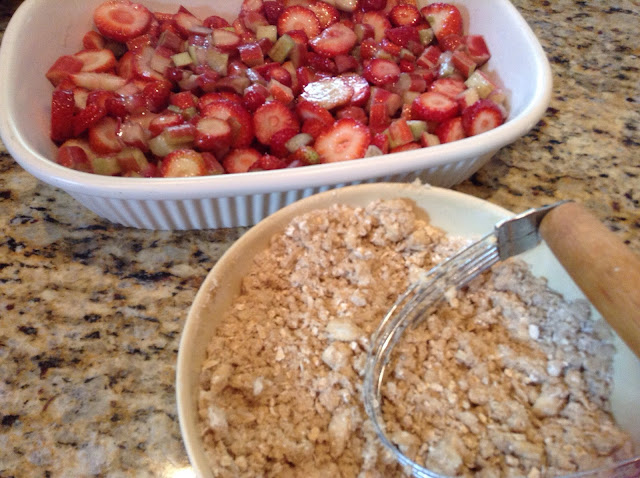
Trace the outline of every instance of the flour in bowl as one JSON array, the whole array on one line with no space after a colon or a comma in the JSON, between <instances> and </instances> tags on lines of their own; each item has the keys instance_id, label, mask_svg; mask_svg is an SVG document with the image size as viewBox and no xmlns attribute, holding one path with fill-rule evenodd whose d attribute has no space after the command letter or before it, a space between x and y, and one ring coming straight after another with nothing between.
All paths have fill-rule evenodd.
<instances>
[{"instance_id":1,"label":"flour in bowl","mask_svg":"<svg viewBox=\"0 0 640 478\"><path fill-rule=\"evenodd\" d=\"M340 205L298 216L257 255L242 288L209 344L201 375L201 389L198 402L202 436L214 476L375 477L404 475L402 469L380 444L362 405L362 378L371 334L399 294L425 271L451 255L466 242L430 226L409 200L377 200L363 208ZM608 410L613 349L607 327L591 319L586 302L568 303L546 288L545 282L532 276L522 261L514 260L499 265L450 299L418 327L406 333L394 350L391 371L383 388L383 411L389 434L406 455L437 472L461 476L551 476L608 464L633 455L630 437L616 427Z\"/></svg>"}]
</instances>

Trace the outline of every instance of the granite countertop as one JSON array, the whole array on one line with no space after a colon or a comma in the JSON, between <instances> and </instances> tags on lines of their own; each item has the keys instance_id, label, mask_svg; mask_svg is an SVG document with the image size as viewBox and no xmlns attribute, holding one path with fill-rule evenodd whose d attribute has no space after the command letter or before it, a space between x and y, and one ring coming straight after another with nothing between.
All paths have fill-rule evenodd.
<instances>
[{"instance_id":1,"label":"granite countertop","mask_svg":"<svg viewBox=\"0 0 640 478\"><path fill-rule=\"evenodd\" d=\"M174 373L180 335L188 309L207 272L245 229L175 232L157 232L122 228L97 217L64 193L39 181L21 169L0 143L0 478L16 477L99 476L143 476L182 477L193 476L181 440L175 402ZM455 188L516 211L562 199L580 200L636 251L640 252L640 82L637 37L640 7L635 0L619 0L615 8L597 0L513 1L534 30L549 57L554 77L553 97L546 115L528 135L500 151L482 170ZM10 0L0 3L0 33L4 29L19 1Z\"/></svg>"}]
</instances>

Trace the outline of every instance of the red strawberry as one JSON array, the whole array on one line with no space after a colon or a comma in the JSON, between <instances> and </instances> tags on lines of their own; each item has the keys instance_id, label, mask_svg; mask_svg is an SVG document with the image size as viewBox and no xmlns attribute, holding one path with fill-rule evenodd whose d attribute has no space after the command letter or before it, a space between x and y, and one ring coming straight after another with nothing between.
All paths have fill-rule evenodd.
<instances>
[{"instance_id":1,"label":"red strawberry","mask_svg":"<svg viewBox=\"0 0 640 478\"><path fill-rule=\"evenodd\" d=\"M247 172L252 165L261 158L261 154L253 148L237 148L232 150L226 155L222 161L222 165L227 173L242 173Z\"/></svg>"},{"instance_id":2,"label":"red strawberry","mask_svg":"<svg viewBox=\"0 0 640 478\"><path fill-rule=\"evenodd\" d=\"M391 122L388 129L389 141L389 145L392 149L406 144L414 141L414 137L412 131L409 126L406 120L402 118L395 120Z\"/></svg>"},{"instance_id":3,"label":"red strawberry","mask_svg":"<svg viewBox=\"0 0 640 478\"><path fill-rule=\"evenodd\" d=\"M149 84L145 85L141 93L146 101L149 111L154 112L159 112L165 109L169 102L169 97L171 93L171 85L167 82L150 82Z\"/></svg>"},{"instance_id":4,"label":"red strawberry","mask_svg":"<svg viewBox=\"0 0 640 478\"><path fill-rule=\"evenodd\" d=\"M247 66L252 67L264 64L264 55L262 50L260 46L257 42L249 42L238 46L238 50L240 54L241 59Z\"/></svg>"},{"instance_id":5,"label":"red strawberry","mask_svg":"<svg viewBox=\"0 0 640 478\"><path fill-rule=\"evenodd\" d=\"M275 156L268 154L264 154L255 162L251 165L248 171L262 171L280 169L286 168L288 164L281 159Z\"/></svg>"},{"instance_id":6,"label":"red strawberry","mask_svg":"<svg viewBox=\"0 0 640 478\"><path fill-rule=\"evenodd\" d=\"M284 10L278 18L277 25L278 31L278 35L281 36L292 30L303 30L309 39L315 37L321 32L320 22L314 12L307 8L300 5L294 5L286 8Z\"/></svg>"},{"instance_id":7,"label":"red strawberry","mask_svg":"<svg viewBox=\"0 0 640 478\"><path fill-rule=\"evenodd\" d=\"M230 145L232 137L231 128L228 122L218 118L212 117L201 117L196 124L196 131L194 140L194 144L199 150L208 151L219 154L226 151Z\"/></svg>"},{"instance_id":8,"label":"red strawberry","mask_svg":"<svg viewBox=\"0 0 640 478\"><path fill-rule=\"evenodd\" d=\"M421 19L420 11L413 5L409 4L398 4L389 11L389 18L392 24L396 26L415 25L419 23Z\"/></svg>"},{"instance_id":9,"label":"red strawberry","mask_svg":"<svg viewBox=\"0 0 640 478\"><path fill-rule=\"evenodd\" d=\"M302 122L313 119L321 122L328 126L334 122L333 117L329 111L315 103L302 100L297 103L296 112Z\"/></svg>"},{"instance_id":10,"label":"red strawberry","mask_svg":"<svg viewBox=\"0 0 640 478\"><path fill-rule=\"evenodd\" d=\"M182 115L178 113L170 112L166 112L163 114L155 117L150 123L148 128L152 136L156 136L168 127L175 126L181 124L183 121Z\"/></svg>"},{"instance_id":11,"label":"red strawberry","mask_svg":"<svg viewBox=\"0 0 640 478\"><path fill-rule=\"evenodd\" d=\"M270 25L276 25L279 17L285 9L284 5L278 1L274 1L268 0L263 2L263 9L265 17Z\"/></svg>"},{"instance_id":12,"label":"red strawberry","mask_svg":"<svg viewBox=\"0 0 640 478\"><path fill-rule=\"evenodd\" d=\"M303 93L299 96L302 100L314 103L328 110L349 104L354 93L354 89L349 85L348 81L343 80L342 77L329 77L307 84L303 89Z\"/></svg>"},{"instance_id":13,"label":"red strawberry","mask_svg":"<svg viewBox=\"0 0 640 478\"><path fill-rule=\"evenodd\" d=\"M224 28L214 29L211 34L212 38L212 42L214 46L224 52L233 52L241 45L242 41L241 36L234 32Z\"/></svg>"},{"instance_id":14,"label":"red strawberry","mask_svg":"<svg viewBox=\"0 0 640 478\"><path fill-rule=\"evenodd\" d=\"M86 33L83 37L82 42L84 49L89 50L98 49L102 49L105 47L106 41L104 37L97 32L93 30Z\"/></svg>"},{"instance_id":15,"label":"red strawberry","mask_svg":"<svg viewBox=\"0 0 640 478\"><path fill-rule=\"evenodd\" d=\"M86 172L91 172L91 165L86 151L84 147L75 144L74 140L63 143L58 150L56 160L57 163L63 166L73 169Z\"/></svg>"},{"instance_id":16,"label":"red strawberry","mask_svg":"<svg viewBox=\"0 0 640 478\"><path fill-rule=\"evenodd\" d=\"M368 127L350 118L338 119L326 132L321 133L315 141L314 148L320 156L320 160L324 163L333 162L363 158L371 141L371 134Z\"/></svg>"},{"instance_id":17,"label":"red strawberry","mask_svg":"<svg viewBox=\"0 0 640 478\"><path fill-rule=\"evenodd\" d=\"M320 23L321 28L324 29L331 25L339 21L340 14L337 8L332 5L323 1L316 1L309 4L308 8L314 12Z\"/></svg>"},{"instance_id":18,"label":"red strawberry","mask_svg":"<svg viewBox=\"0 0 640 478\"><path fill-rule=\"evenodd\" d=\"M127 80L117 75L108 73L84 72L81 72L70 75L71 81L77 86L90 90L100 90L115 91L124 86L127 82Z\"/></svg>"},{"instance_id":19,"label":"red strawberry","mask_svg":"<svg viewBox=\"0 0 640 478\"><path fill-rule=\"evenodd\" d=\"M105 37L116 41L123 42L142 34L149 28L152 20L152 15L150 11L142 5L128 1L114 0L108 0L97 7L94 12L94 23L100 33Z\"/></svg>"},{"instance_id":20,"label":"red strawberry","mask_svg":"<svg viewBox=\"0 0 640 478\"><path fill-rule=\"evenodd\" d=\"M351 118L364 124L368 124L368 118L367 114L362 107L356 106L348 106L336 111L336 119L347 118Z\"/></svg>"},{"instance_id":21,"label":"red strawberry","mask_svg":"<svg viewBox=\"0 0 640 478\"><path fill-rule=\"evenodd\" d=\"M68 78L72 74L80 72L83 66L82 60L70 55L63 55L56 60L46 73L46 77L54 86L58 86L62 81Z\"/></svg>"},{"instance_id":22,"label":"red strawberry","mask_svg":"<svg viewBox=\"0 0 640 478\"><path fill-rule=\"evenodd\" d=\"M397 81L401 73L400 69L396 63L387 59L376 58L369 62L364 69L363 74L364 78L374 85L381 86L391 85Z\"/></svg>"},{"instance_id":23,"label":"red strawberry","mask_svg":"<svg viewBox=\"0 0 640 478\"><path fill-rule=\"evenodd\" d=\"M389 153L397 153L401 152L414 150L419 149L423 148L422 147L418 142L410 142L390 149Z\"/></svg>"},{"instance_id":24,"label":"red strawberry","mask_svg":"<svg viewBox=\"0 0 640 478\"><path fill-rule=\"evenodd\" d=\"M360 5L363 11L368 12L366 11L371 11L382 10L387 6L387 0L361 0Z\"/></svg>"},{"instance_id":25,"label":"red strawberry","mask_svg":"<svg viewBox=\"0 0 640 478\"><path fill-rule=\"evenodd\" d=\"M409 25L406 25L388 29L386 32L386 37L393 43L398 46L403 47L407 47L412 42L420 43L420 39L418 30L414 27Z\"/></svg>"},{"instance_id":26,"label":"red strawberry","mask_svg":"<svg viewBox=\"0 0 640 478\"><path fill-rule=\"evenodd\" d=\"M449 77L441 78L434 81L429 87L429 91L439 93L452 99L457 98L466 88L464 81L455 78Z\"/></svg>"},{"instance_id":27,"label":"red strawberry","mask_svg":"<svg viewBox=\"0 0 640 478\"><path fill-rule=\"evenodd\" d=\"M241 104L227 100L214 101L206 105L202 110L202 115L219 118L228 122L232 131L232 147L243 148L251 144L254 137L254 130L252 118L250 114Z\"/></svg>"},{"instance_id":28,"label":"red strawberry","mask_svg":"<svg viewBox=\"0 0 640 478\"><path fill-rule=\"evenodd\" d=\"M300 127L297 117L288 107L281 103L276 101L271 101L266 103L257 109L253 116L253 122L256 137L263 145L269 145L272 137L276 132L285 129L294 129L298 132Z\"/></svg>"},{"instance_id":29,"label":"red strawberry","mask_svg":"<svg viewBox=\"0 0 640 478\"><path fill-rule=\"evenodd\" d=\"M89 143L93 151L99 154L107 154L119 152L123 149L123 144L118 136L119 122L117 119L106 116L89 128Z\"/></svg>"},{"instance_id":30,"label":"red strawberry","mask_svg":"<svg viewBox=\"0 0 640 478\"><path fill-rule=\"evenodd\" d=\"M229 22L225 19L216 15L212 15L205 18L202 22L204 26L211 29L220 28L225 28L230 26Z\"/></svg>"},{"instance_id":31,"label":"red strawberry","mask_svg":"<svg viewBox=\"0 0 640 478\"><path fill-rule=\"evenodd\" d=\"M259 107L265 103L267 98L270 94L268 89L263 85L259 83L255 83L250 86L246 88L243 94L242 101L243 106L251 113L255 112Z\"/></svg>"},{"instance_id":32,"label":"red strawberry","mask_svg":"<svg viewBox=\"0 0 640 478\"><path fill-rule=\"evenodd\" d=\"M436 92L426 92L417 97L413 102L411 111L413 117L427 121L443 121L456 115L459 111L459 105L457 101L441 94Z\"/></svg>"},{"instance_id":33,"label":"red strawberry","mask_svg":"<svg viewBox=\"0 0 640 478\"><path fill-rule=\"evenodd\" d=\"M323 30L321 34L315 38L311 37L310 44L312 49L319 54L331 58L339 55L348 53L355 45L357 41L357 37L353 30L342 23L335 23Z\"/></svg>"},{"instance_id":34,"label":"red strawberry","mask_svg":"<svg viewBox=\"0 0 640 478\"><path fill-rule=\"evenodd\" d=\"M272 136L269 144L270 150L272 154L278 157L285 157L290 153L286 147L286 143L294 136L298 133L298 129L294 128L285 128L275 132Z\"/></svg>"},{"instance_id":35,"label":"red strawberry","mask_svg":"<svg viewBox=\"0 0 640 478\"><path fill-rule=\"evenodd\" d=\"M90 127L95 124L106 115L106 109L95 102L87 105L84 109L81 110L74 116L73 131L74 136L78 136L88 129Z\"/></svg>"},{"instance_id":36,"label":"red strawberry","mask_svg":"<svg viewBox=\"0 0 640 478\"><path fill-rule=\"evenodd\" d=\"M225 171L222 165L214 155L208 152L201 152L201 156L202 156L205 163L206 170L206 174L208 175L223 174Z\"/></svg>"},{"instance_id":37,"label":"red strawberry","mask_svg":"<svg viewBox=\"0 0 640 478\"><path fill-rule=\"evenodd\" d=\"M191 149L179 149L171 152L161 160L160 173L163 177L188 177L205 175L207 170L204 160L201 154Z\"/></svg>"},{"instance_id":38,"label":"red strawberry","mask_svg":"<svg viewBox=\"0 0 640 478\"><path fill-rule=\"evenodd\" d=\"M502 111L493 101L486 99L481 99L463 111L462 116L462 125L467 136L473 136L492 129L500 125L504 122Z\"/></svg>"},{"instance_id":39,"label":"red strawberry","mask_svg":"<svg viewBox=\"0 0 640 478\"><path fill-rule=\"evenodd\" d=\"M202 21L194 15L186 11L179 11L174 15L173 22L179 34L184 38L186 38L193 34L197 34L206 35L210 33L210 29L204 26Z\"/></svg>"},{"instance_id":40,"label":"red strawberry","mask_svg":"<svg viewBox=\"0 0 640 478\"><path fill-rule=\"evenodd\" d=\"M353 106L364 106L368 101L370 96L371 88L367 80L363 77L359 75L350 73L348 74L340 75L340 78L353 89L353 94L349 103Z\"/></svg>"},{"instance_id":41,"label":"red strawberry","mask_svg":"<svg viewBox=\"0 0 640 478\"><path fill-rule=\"evenodd\" d=\"M51 130L50 135L52 140L56 142L63 142L72 137L73 133L73 127L75 104L74 93L70 90L57 89L53 91L51 106Z\"/></svg>"},{"instance_id":42,"label":"red strawberry","mask_svg":"<svg viewBox=\"0 0 640 478\"><path fill-rule=\"evenodd\" d=\"M386 30L388 30L392 26L388 19L381 13L377 11L367 11L362 17L362 23L372 25L374 32L374 41L379 42L384 38Z\"/></svg>"},{"instance_id":43,"label":"red strawberry","mask_svg":"<svg viewBox=\"0 0 640 478\"><path fill-rule=\"evenodd\" d=\"M490 53L483 36L479 35L466 35L464 39L467 50L468 53L477 65L479 66L483 64L490 59Z\"/></svg>"},{"instance_id":44,"label":"red strawberry","mask_svg":"<svg viewBox=\"0 0 640 478\"><path fill-rule=\"evenodd\" d=\"M424 7L420 11L431 27L438 41L447 36L453 34L462 35L463 31L463 22L461 14L457 7L453 5L445 3L433 3Z\"/></svg>"},{"instance_id":45,"label":"red strawberry","mask_svg":"<svg viewBox=\"0 0 640 478\"><path fill-rule=\"evenodd\" d=\"M446 143L459 140L465 138L465 132L462 123L462 116L455 116L442 122L436 127L435 132L436 135L439 139L440 143Z\"/></svg>"}]
</instances>

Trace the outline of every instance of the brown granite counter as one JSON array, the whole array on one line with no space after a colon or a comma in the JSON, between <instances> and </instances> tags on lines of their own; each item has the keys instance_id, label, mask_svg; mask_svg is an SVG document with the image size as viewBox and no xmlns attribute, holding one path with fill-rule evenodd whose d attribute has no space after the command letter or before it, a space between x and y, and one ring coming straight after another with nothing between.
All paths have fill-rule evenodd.
<instances>
[{"instance_id":1,"label":"brown granite counter","mask_svg":"<svg viewBox=\"0 0 640 478\"><path fill-rule=\"evenodd\" d=\"M42 183L23 171L0 144L0 478L17 477L101 476L152 476L181 478L193 476L180 437L175 401L174 373L180 334L191 302L206 273L244 229L210 231L160 232L129 229L108 223L87 210L63 192ZM500 151L479 173L455 188L516 211L562 199L581 200L636 251L640 252L640 82L637 36L640 16L638 1L620 0L615 8L594 0L541 2L513 1L537 34L551 62L554 78L553 99L545 117L530 134ZM0 3L0 32L20 1L12 0Z\"/></svg>"}]
</instances>

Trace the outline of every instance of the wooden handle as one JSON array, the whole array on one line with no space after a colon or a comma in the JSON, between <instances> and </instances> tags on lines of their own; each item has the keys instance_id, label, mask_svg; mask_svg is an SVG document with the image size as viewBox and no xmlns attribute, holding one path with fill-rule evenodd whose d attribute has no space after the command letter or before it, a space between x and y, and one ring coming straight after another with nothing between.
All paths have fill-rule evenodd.
<instances>
[{"instance_id":1,"label":"wooden handle","mask_svg":"<svg viewBox=\"0 0 640 478\"><path fill-rule=\"evenodd\" d=\"M543 219L540 228L540 233L554 254L585 295L635 354L640 358L640 258L631 251L618 237L601 223L582 206L572 202L554 208Z\"/></svg>"}]
</instances>

